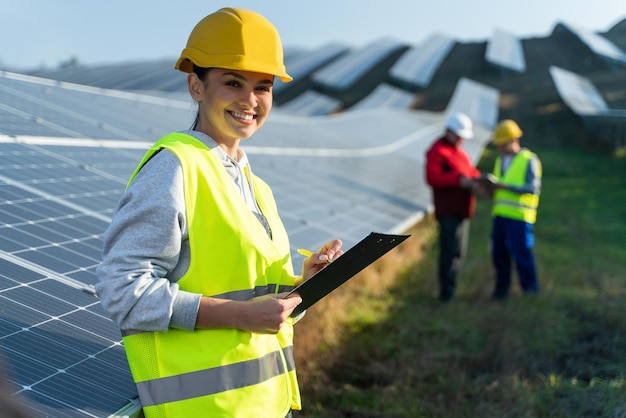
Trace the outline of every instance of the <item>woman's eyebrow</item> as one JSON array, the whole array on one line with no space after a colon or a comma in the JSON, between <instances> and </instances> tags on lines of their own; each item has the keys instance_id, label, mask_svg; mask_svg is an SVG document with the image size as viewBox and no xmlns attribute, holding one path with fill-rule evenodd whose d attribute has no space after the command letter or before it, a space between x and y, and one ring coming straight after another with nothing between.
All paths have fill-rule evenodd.
<instances>
[{"instance_id":1,"label":"woman's eyebrow","mask_svg":"<svg viewBox=\"0 0 626 418\"><path fill-rule=\"evenodd\" d=\"M248 81L246 77L239 73L235 72L226 72L221 75L223 76L231 76L240 80L244 81ZM265 79L260 81L256 84L266 84L273 85L274 82L273 79Z\"/></svg>"}]
</instances>

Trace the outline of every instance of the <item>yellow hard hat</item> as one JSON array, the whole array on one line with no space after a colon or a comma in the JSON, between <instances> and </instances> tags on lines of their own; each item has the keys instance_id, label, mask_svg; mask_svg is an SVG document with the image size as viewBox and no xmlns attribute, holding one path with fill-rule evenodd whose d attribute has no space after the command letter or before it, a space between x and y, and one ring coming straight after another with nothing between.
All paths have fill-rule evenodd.
<instances>
[{"instance_id":1,"label":"yellow hard hat","mask_svg":"<svg viewBox=\"0 0 626 418\"><path fill-rule=\"evenodd\" d=\"M237 8L223 8L202 19L193 29L177 63L175 68L188 73L193 72L193 64L205 68L221 68L262 73L277 76L284 82L292 81L292 77L287 74L283 60L283 49L279 34L275 27L264 17L256 12Z\"/></svg>"},{"instance_id":2,"label":"yellow hard hat","mask_svg":"<svg viewBox=\"0 0 626 418\"><path fill-rule=\"evenodd\" d=\"M521 137L523 133L517 123L512 120L508 119L500 122L496 127L494 131L493 142L496 145L503 145L513 140Z\"/></svg>"}]
</instances>

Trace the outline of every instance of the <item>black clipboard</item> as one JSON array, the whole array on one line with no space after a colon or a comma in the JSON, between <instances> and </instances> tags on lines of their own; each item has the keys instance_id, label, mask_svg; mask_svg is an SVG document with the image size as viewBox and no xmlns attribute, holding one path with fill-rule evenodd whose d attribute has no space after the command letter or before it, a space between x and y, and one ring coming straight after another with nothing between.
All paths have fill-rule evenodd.
<instances>
[{"instance_id":1,"label":"black clipboard","mask_svg":"<svg viewBox=\"0 0 626 418\"><path fill-rule=\"evenodd\" d=\"M296 293L303 299L302 303L295 308L290 316L295 317L314 304L369 265L407 239L410 235L400 235L384 234L372 232L358 243L314 275L288 293L286 297Z\"/></svg>"}]
</instances>

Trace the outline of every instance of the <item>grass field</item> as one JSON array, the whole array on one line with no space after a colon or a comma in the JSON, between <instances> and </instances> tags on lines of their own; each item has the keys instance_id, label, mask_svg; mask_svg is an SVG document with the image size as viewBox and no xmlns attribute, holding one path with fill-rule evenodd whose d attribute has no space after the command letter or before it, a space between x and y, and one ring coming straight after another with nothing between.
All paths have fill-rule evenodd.
<instances>
[{"instance_id":1,"label":"grass field","mask_svg":"<svg viewBox=\"0 0 626 418\"><path fill-rule=\"evenodd\" d=\"M349 417L354 418L399 417L626 417L626 161L612 153L580 147L532 146L544 164L543 186L536 232L535 252L542 290L538 296L522 296L515 278L511 294L504 303L490 300L494 277L487 246L491 224L489 200L480 200L471 228L469 252L459 279L456 298L446 305L436 300L436 224L430 216L410 231L414 236L310 310L297 328L296 345L305 408L293 417ZM489 172L495 157L494 150L487 148L478 168Z\"/></svg>"}]
</instances>

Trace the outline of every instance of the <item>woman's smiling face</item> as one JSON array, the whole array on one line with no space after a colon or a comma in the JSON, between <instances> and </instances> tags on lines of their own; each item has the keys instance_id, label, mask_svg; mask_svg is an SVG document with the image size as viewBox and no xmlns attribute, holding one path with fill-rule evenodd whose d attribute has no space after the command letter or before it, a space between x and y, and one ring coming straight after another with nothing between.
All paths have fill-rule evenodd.
<instances>
[{"instance_id":1,"label":"woman's smiling face","mask_svg":"<svg viewBox=\"0 0 626 418\"><path fill-rule=\"evenodd\" d=\"M274 76L255 72L214 68L209 71L202 85L198 87L196 100L199 104L199 122L196 129L207 134L218 143L231 144L236 140L250 138L264 123L272 107L273 99L272 89Z\"/></svg>"}]
</instances>

